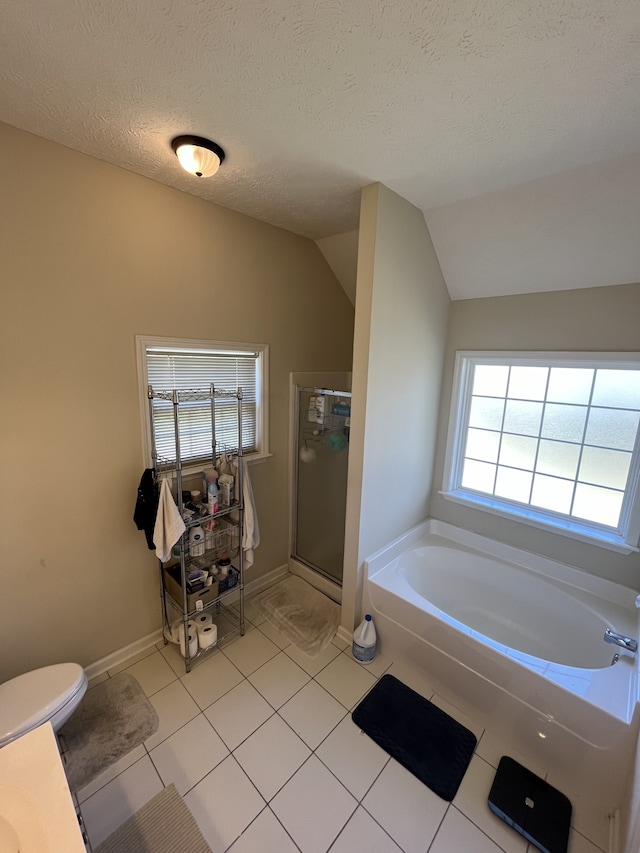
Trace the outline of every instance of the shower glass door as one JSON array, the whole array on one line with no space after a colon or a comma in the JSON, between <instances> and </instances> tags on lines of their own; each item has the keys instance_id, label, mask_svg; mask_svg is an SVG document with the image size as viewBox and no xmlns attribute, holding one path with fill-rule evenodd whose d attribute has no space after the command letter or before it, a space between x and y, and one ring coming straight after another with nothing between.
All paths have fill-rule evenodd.
<instances>
[{"instance_id":1,"label":"shower glass door","mask_svg":"<svg viewBox=\"0 0 640 853\"><path fill-rule=\"evenodd\" d=\"M294 530L294 557L336 583L342 584L351 399L350 393L316 389L298 388L297 401L297 463Z\"/></svg>"}]
</instances>

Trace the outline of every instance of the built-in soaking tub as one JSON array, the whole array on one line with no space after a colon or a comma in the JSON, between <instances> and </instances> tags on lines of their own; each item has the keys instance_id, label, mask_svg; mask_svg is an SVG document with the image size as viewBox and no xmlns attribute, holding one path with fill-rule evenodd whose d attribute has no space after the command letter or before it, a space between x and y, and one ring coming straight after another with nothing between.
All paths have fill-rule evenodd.
<instances>
[{"instance_id":1,"label":"built-in soaking tub","mask_svg":"<svg viewBox=\"0 0 640 853\"><path fill-rule=\"evenodd\" d=\"M537 748L551 748L568 762L578 761L595 770L606 757L626 764L629 751L635 747L638 722L638 663L635 655L603 640L606 627L631 638L638 638L638 611L635 592L576 569L503 544L435 520L428 520L366 560L365 604L374 613L382 651L398 661L423 668L425 676L477 708L487 720Z\"/></svg>"}]
</instances>

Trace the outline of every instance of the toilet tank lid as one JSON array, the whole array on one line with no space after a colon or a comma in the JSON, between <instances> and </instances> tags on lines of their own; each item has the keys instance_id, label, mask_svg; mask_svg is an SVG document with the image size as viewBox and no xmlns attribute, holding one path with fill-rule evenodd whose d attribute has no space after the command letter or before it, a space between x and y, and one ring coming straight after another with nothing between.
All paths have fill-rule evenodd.
<instances>
[{"instance_id":1,"label":"toilet tank lid","mask_svg":"<svg viewBox=\"0 0 640 853\"><path fill-rule=\"evenodd\" d=\"M84 672L82 667L75 663L63 663L40 668L18 676L0 685L0 743L15 736L17 732L27 731L50 718L77 692L84 680Z\"/></svg>"}]
</instances>

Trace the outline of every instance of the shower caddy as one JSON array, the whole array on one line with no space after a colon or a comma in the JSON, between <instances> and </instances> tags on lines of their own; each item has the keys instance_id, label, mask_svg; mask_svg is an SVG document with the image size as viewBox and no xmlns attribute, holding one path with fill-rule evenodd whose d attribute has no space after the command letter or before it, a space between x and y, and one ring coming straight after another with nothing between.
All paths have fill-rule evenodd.
<instances>
[{"instance_id":1,"label":"shower caddy","mask_svg":"<svg viewBox=\"0 0 640 853\"><path fill-rule=\"evenodd\" d=\"M242 537L243 533L242 388L232 391L217 390L212 383L208 389L159 391L148 385L152 457L157 480L163 477L175 478L178 511L184 517L185 504L183 500L183 465L180 441L180 413L192 404L209 403L212 442L211 459L202 459L202 465L217 468L222 458L228 463L236 459L235 498L230 505L221 506L217 513L193 516L192 520L185 521L186 529L174 547L171 558L165 562L159 561L160 589L164 642L166 646L175 616L182 622L179 630L184 632L184 656L186 672L190 672L192 663L207 654L224 640L238 633L243 636L245 629ZM223 400L236 400L238 448L220 448L216 439L216 404ZM207 612L212 613L218 632L216 644L189 655L188 622ZM206 570L219 559L227 555L232 559L227 577L215 579L210 586L189 595L187 587L189 572L200 569ZM169 412L173 423L172 439L175 443L175 461L164 458L156 451L159 419L167 420ZM189 554L189 536L191 528L214 522L218 529L206 536L204 556L194 556ZM237 610L229 605L237 602ZM185 477L189 481L196 474Z\"/></svg>"}]
</instances>

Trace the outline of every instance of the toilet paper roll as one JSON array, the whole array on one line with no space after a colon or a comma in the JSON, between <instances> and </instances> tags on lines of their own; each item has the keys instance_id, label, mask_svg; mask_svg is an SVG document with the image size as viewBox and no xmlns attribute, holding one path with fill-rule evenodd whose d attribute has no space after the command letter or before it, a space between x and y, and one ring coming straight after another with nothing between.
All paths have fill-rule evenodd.
<instances>
[{"instance_id":1,"label":"toilet paper roll","mask_svg":"<svg viewBox=\"0 0 640 853\"><path fill-rule=\"evenodd\" d=\"M184 640L184 624L181 619L177 619L171 624L169 640L177 645L180 641L181 635ZM187 620L187 631L191 634L196 632L197 628L195 620Z\"/></svg>"},{"instance_id":2,"label":"toilet paper roll","mask_svg":"<svg viewBox=\"0 0 640 853\"><path fill-rule=\"evenodd\" d=\"M196 627L198 634L203 628L212 624L212 615L208 613L199 614L195 619Z\"/></svg>"},{"instance_id":3,"label":"toilet paper roll","mask_svg":"<svg viewBox=\"0 0 640 853\"><path fill-rule=\"evenodd\" d=\"M192 635L191 632L188 637L188 655L190 659L198 653L198 636L195 630ZM180 646L181 652L184 657L187 657L185 645L185 639L183 631L180 637Z\"/></svg>"},{"instance_id":4,"label":"toilet paper roll","mask_svg":"<svg viewBox=\"0 0 640 853\"><path fill-rule=\"evenodd\" d=\"M200 649L206 649L216 644L217 640L217 625L213 623L212 624L205 626L198 631L198 642Z\"/></svg>"}]
</instances>

